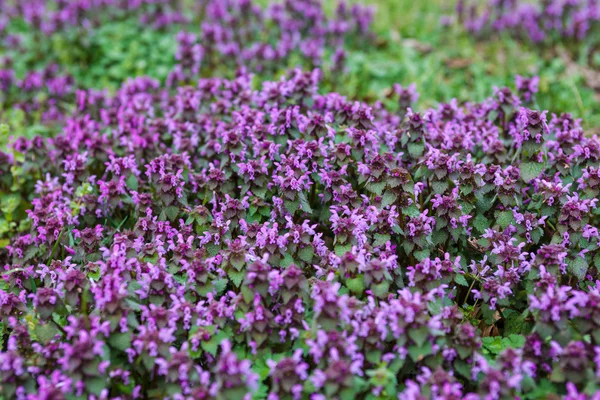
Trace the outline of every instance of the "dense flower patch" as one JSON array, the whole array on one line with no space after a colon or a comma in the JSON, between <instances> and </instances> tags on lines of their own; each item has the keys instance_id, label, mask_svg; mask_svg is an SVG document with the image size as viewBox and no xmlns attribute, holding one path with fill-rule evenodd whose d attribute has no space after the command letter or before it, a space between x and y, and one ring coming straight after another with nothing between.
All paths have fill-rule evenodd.
<instances>
[{"instance_id":1,"label":"dense flower patch","mask_svg":"<svg viewBox=\"0 0 600 400\"><path fill-rule=\"evenodd\" d=\"M241 71L234 80L212 78L173 88L147 78L130 79L115 95L90 90L76 92L76 110L65 121L64 131L56 137L16 138L0 157L0 188L20 196L35 193L27 218L14 221L30 232L16 236L2 252L0 385L6 398L266 398L273 399L328 398L538 398L554 392L581 399L579 392L595 393L600 375L598 210L600 138L585 136L578 121L567 115L552 115L526 108L536 91L535 80L520 79L518 95L503 87L483 103L450 103L419 113L409 108L416 95L414 88L394 87L400 105L394 109L352 101L335 93L318 94L320 71L296 72L252 90L252 77Z\"/></svg>"},{"instance_id":2,"label":"dense flower patch","mask_svg":"<svg viewBox=\"0 0 600 400\"><path fill-rule=\"evenodd\" d=\"M595 38L600 17L600 6L597 1L581 0L554 0L533 2L522 0L490 0L481 8L477 2L460 0L457 5L457 10L459 17L466 28L473 33L484 35L493 32L502 32L506 31L537 43L558 41L571 42L580 42L591 38Z\"/></svg>"},{"instance_id":3,"label":"dense flower patch","mask_svg":"<svg viewBox=\"0 0 600 400\"><path fill-rule=\"evenodd\" d=\"M515 92L503 87L482 103L450 103L416 113L417 87L396 85L387 92L398 105L364 104L327 91L344 74L346 50L372 44L371 9L342 3L331 15L315 0L284 1L261 9L252 0L202 0L192 13L183 13L182 2L157 0L0 1L0 40L11 53L0 62L0 118L41 133L34 137L11 137L9 127L0 124L0 398L39 399L53 398L294 399L544 398L555 393L570 399L596 398L600 379L600 293L597 196L600 192L600 138L585 136L580 123L568 114L554 115L533 110L539 79L517 77ZM174 67L161 81L145 77L127 80L116 93L86 89L44 45L36 49L44 68L32 68L25 59L33 43L66 39L68 54L84 65L99 51L93 34L108 21L131 21L168 35L178 31ZM479 33L524 27L519 33L538 43L563 36L575 41L588 38L599 13L594 2L555 2L538 9L495 0L483 14L459 11L469 29ZM279 81L264 81L290 65L322 68L312 72L292 71Z\"/></svg>"}]
</instances>

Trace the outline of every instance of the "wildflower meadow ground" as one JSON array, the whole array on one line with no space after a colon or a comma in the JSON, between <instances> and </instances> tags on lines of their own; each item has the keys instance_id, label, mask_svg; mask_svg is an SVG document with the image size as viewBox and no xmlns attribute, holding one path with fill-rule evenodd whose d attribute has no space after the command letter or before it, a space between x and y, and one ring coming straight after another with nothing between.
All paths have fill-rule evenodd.
<instances>
[{"instance_id":1,"label":"wildflower meadow ground","mask_svg":"<svg viewBox=\"0 0 600 400\"><path fill-rule=\"evenodd\" d=\"M100 399L245 400L600 399L600 105L600 3L590 0L401 1L231 0L0 0L0 400Z\"/></svg>"}]
</instances>

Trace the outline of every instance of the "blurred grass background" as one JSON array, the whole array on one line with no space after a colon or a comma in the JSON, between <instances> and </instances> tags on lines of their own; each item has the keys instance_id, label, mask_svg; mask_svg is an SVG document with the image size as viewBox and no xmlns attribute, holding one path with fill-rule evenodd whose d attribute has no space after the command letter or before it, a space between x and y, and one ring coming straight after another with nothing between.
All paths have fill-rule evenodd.
<instances>
[{"instance_id":1,"label":"blurred grass background","mask_svg":"<svg viewBox=\"0 0 600 400\"><path fill-rule=\"evenodd\" d=\"M355 91L361 95L377 95L389 84L395 82L405 85L415 82L421 95L420 106L432 106L437 102L446 102L452 99L479 101L491 94L494 86L506 86L513 87L516 74L526 76L540 75L540 92L537 98L538 108L558 112L569 112L584 120L584 126L593 133L600 131L600 106L597 93L587 86L586 81L574 62L567 62L556 55L562 52L560 48L543 48L517 41L506 34L499 34L485 41L479 41L467 33L459 25L444 26L443 20L454 16L455 0L363 0L361 3L376 6L375 30L387 42L376 50L366 53L356 52L349 57L350 78L348 90Z\"/></svg>"}]
</instances>

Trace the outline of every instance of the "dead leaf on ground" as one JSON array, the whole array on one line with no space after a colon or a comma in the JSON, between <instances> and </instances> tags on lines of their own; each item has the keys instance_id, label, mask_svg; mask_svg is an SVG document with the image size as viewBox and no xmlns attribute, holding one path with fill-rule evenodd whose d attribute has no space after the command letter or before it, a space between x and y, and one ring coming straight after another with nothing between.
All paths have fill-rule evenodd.
<instances>
[{"instance_id":1,"label":"dead leaf on ground","mask_svg":"<svg viewBox=\"0 0 600 400\"><path fill-rule=\"evenodd\" d=\"M482 338L485 337L491 337L500 336L499 331L495 324L493 325L485 326L481 328L482 332Z\"/></svg>"},{"instance_id":2,"label":"dead leaf on ground","mask_svg":"<svg viewBox=\"0 0 600 400\"><path fill-rule=\"evenodd\" d=\"M403 39L403 44L408 47L412 48L423 54L425 54L429 53L433 50L432 46L426 43L421 42L414 39Z\"/></svg>"},{"instance_id":3,"label":"dead leaf on ground","mask_svg":"<svg viewBox=\"0 0 600 400\"><path fill-rule=\"evenodd\" d=\"M595 70L591 68L581 65L574 61L567 51L563 49L559 49L558 53L561 59L565 64L568 73L573 74L578 74L582 76L585 80L587 85L591 88L598 92L600 91L600 71Z\"/></svg>"},{"instance_id":4,"label":"dead leaf on ground","mask_svg":"<svg viewBox=\"0 0 600 400\"><path fill-rule=\"evenodd\" d=\"M472 60L467 58L450 58L452 59L448 59L444 60L445 65L450 68L455 69L463 69L468 67L472 64Z\"/></svg>"}]
</instances>

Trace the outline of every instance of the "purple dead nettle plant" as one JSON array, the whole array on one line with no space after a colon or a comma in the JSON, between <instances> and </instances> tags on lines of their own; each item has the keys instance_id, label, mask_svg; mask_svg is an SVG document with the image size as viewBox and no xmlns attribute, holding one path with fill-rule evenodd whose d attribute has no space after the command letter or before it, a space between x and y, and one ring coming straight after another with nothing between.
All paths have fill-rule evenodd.
<instances>
[{"instance_id":1,"label":"purple dead nettle plant","mask_svg":"<svg viewBox=\"0 0 600 400\"><path fill-rule=\"evenodd\" d=\"M102 398L329 398L369 395L378 398L417 398L416 394L462 398L525 396L549 382L559 392L591 391L599 372L598 253L597 207L599 139L583 135L579 120L523 108L536 93L535 79L518 81L517 94L504 87L482 103L451 103L420 112L401 99L405 112L348 100L335 93L318 93L320 73L295 71L254 91L250 76L242 72L233 80L209 78L175 88L144 78L130 79L115 95L82 90L62 133L53 138L14 139L9 146L24 155L14 160L15 168L29 168L34 189L28 232L15 237L1 254L3 266L1 294L3 345L0 374L4 392L18 398L57 395ZM489 337L498 337L503 347L491 351Z\"/></svg>"},{"instance_id":2,"label":"purple dead nettle plant","mask_svg":"<svg viewBox=\"0 0 600 400\"><path fill-rule=\"evenodd\" d=\"M369 37L371 13L364 7L340 5L330 17L318 2L309 0L258 7L250 1L201 2L206 16L200 31L185 30L178 35L177 66L164 84L145 76L128 80L115 92L81 89L54 66L18 79L10 68L0 72L0 82L12 106L63 128L55 137L13 138L0 154L0 189L10 191L17 183L32 206L17 222L21 229L0 252L0 385L6 398L324 399L329 398L515 398L559 393L568 398L593 398L600 379L598 210L600 138L585 135L578 119L527 108L537 103L538 78L517 77L516 90L490 87L491 97L479 103L455 101L418 111L416 87L395 85L388 93L398 101L390 107L354 101L319 87L331 54L335 71L343 71L344 48ZM94 27L98 10L110 4L135 13L177 11L175 2L81 2L48 8L29 2L9 10L40 31L57 31L71 24ZM279 79L258 84L248 70L278 72L283 62L298 56L323 70L291 70ZM237 71L232 78L197 78L221 62ZM144 23L170 24L178 19L143 14ZM44 102L32 95L47 91Z\"/></svg>"}]
</instances>

